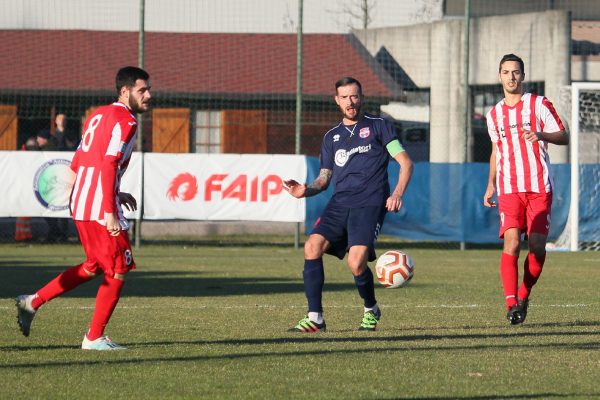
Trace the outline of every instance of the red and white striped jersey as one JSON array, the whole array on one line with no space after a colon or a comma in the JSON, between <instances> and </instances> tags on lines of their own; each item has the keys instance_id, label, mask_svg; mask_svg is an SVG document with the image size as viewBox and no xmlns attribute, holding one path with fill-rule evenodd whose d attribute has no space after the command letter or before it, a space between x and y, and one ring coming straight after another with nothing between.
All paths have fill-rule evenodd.
<instances>
[{"instance_id":1,"label":"red and white striped jersey","mask_svg":"<svg viewBox=\"0 0 600 400\"><path fill-rule=\"evenodd\" d=\"M105 225L104 212L117 212L122 224L127 226L118 197L121 178L127 168L136 140L137 123L135 117L124 104L117 102L98 108L85 122L81 141L72 161L71 169L77 174L71 195L70 206L73 218L80 221L97 221Z\"/></svg>"},{"instance_id":2,"label":"red and white striped jersey","mask_svg":"<svg viewBox=\"0 0 600 400\"><path fill-rule=\"evenodd\" d=\"M550 163L547 147L548 143L544 141L539 141L532 143L523 139L523 131L542 132L556 132L564 130L563 124L552 104L547 98L526 92L517 104L511 107L505 104L503 99L493 108L486 115L488 130L492 143L496 143L496 186L498 195L524 192L547 193L552 192L552 180L549 169Z\"/></svg>"}]
</instances>

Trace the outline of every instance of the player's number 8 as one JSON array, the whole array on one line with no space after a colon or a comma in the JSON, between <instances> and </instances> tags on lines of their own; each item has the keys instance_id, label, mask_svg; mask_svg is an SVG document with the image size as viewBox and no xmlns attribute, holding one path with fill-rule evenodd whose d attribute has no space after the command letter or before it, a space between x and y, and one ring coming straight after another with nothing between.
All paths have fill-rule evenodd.
<instances>
[{"instance_id":1,"label":"player's number 8","mask_svg":"<svg viewBox=\"0 0 600 400\"><path fill-rule=\"evenodd\" d=\"M95 130L98 126L102 117L102 114L98 114L92 118L89 124L87 129L83 135L81 144L81 148L85 153L90 149L94 136Z\"/></svg>"},{"instance_id":2,"label":"player's number 8","mask_svg":"<svg viewBox=\"0 0 600 400\"><path fill-rule=\"evenodd\" d=\"M126 250L124 253L125 261L127 266L130 266L133 260L132 253L130 250Z\"/></svg>"}]
</instances>

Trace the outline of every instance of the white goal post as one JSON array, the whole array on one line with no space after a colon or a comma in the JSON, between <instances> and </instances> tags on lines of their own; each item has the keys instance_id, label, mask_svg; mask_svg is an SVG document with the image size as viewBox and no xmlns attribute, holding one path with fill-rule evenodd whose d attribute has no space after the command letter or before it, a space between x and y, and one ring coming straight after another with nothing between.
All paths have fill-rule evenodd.
<instances>
[{"instance_id":1,"label":"white goal post","mask_svg":"<svg viewBox=\"0 0 600 400\"><path fill-rule=\"evenodd\" d=\"M582 113L582 101L580 99L582 92L597 92L600 99L600 83L584 82L576 82L571 85L571 111L570 144L570 164L571 168L570 173L571 180L570 201L570 207L567 230L570 237L569 250L574 251L581 250L580 235L580 215L579 211L580 197L580 167L581 163L580 142L582 131L581 126L582 118L586 118ZM600 107L591 113L595 113L595 118L600 118Z\"/></svg>"}]
</instances>

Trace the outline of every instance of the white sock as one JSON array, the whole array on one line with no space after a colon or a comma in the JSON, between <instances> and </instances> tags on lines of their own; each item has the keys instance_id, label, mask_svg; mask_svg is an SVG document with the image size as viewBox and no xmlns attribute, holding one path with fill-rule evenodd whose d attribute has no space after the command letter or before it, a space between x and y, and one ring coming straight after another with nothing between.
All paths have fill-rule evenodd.
<instances>
[{"instance_id":1,"label":"white sock","mask_svg":"<svg viewBox=\"0 0 600 400\"><path fill-rule=\"evenodd\" d=\"M317 312L308 312L308 318L313 322L317 322L315 323L319 324L323 323L323 313Z\"/></svg>"},{"instance_id":2,"label":"white sock","mask_svg":"<svg viewBox=\"0 0 600 400\"><path fill-rule=\"evenodd\" d=\"M364 307L364 311L365 313L369 311L371 311L376 314L379 310L378 304L375 304L374 306L370 308Z\"/></svg>"}]
</instances>

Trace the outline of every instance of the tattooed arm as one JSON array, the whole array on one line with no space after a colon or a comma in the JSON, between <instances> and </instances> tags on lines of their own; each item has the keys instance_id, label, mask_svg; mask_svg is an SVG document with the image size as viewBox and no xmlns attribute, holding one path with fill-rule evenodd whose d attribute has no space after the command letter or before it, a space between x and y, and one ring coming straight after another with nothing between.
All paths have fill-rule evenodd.
<instances>
[{"instance_id":1,"label":"tattooed arm","mask_svg":"<svg viewBox=\"0 0 600 400\"><path fill-rule=\"evenodd\" d=\"M315 195L327 189L331 180L333 170L327 169L321 169L317 178L309 185L304 184L300 184L294 180L286 180L283 185L284 189L288 191L291 195L297 198L310 197Z\"/></svg>"}]
</instances>

